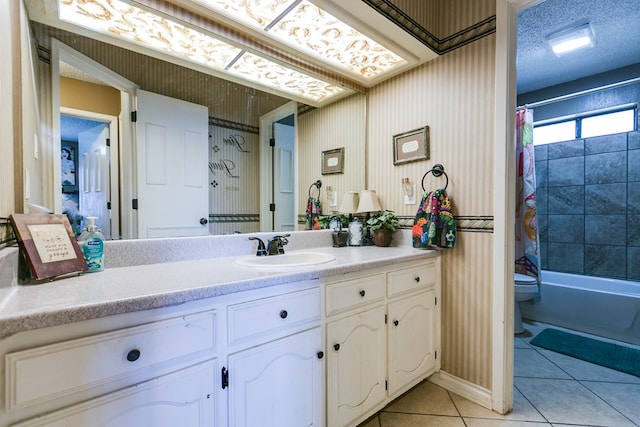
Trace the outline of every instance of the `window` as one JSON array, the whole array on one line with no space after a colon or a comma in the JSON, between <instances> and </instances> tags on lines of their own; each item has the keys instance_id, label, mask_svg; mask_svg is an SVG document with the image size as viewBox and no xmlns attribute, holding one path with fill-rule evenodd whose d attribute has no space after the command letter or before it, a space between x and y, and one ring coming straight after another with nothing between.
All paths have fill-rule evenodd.
<instances>
[{"instance_id":1,"label":"window","mask_svg":"<svg viewBox=\"0 0 640 427\"><path fill-rule=\"evenodd\" d=\"M586 138L624 132L634 131L636 128L636 106L628 107L624 109L619 109L615 111L608 110L607 112L585 114L580 116L569 119L546 120L537 124L534 123L534 145L540 145L582 138Z\"/></svg>"},{"instance_id":2,"label":"window","mask_svg":"<svg viewBox=\"0 0 640 427\"><path fill-rule=\"evenodd\" d=\"M630 110L620 111L618 112L593 116L582 119L581 128L582 132L580 137L585 138L610 134L616 133L634 131L635 113L635 109Z\"/></svg>"},{"instance_id":3,"label":"window","mask_svg":"<svg viewBox=\"0 0 640 427\"><path fill-rule=\"evenodd\" d=\"M539 145L575 139L576 133L575 121L573 119L572 121L568 121L541 126L534 126L534 144Z\"/></svg>"}]
</instances>

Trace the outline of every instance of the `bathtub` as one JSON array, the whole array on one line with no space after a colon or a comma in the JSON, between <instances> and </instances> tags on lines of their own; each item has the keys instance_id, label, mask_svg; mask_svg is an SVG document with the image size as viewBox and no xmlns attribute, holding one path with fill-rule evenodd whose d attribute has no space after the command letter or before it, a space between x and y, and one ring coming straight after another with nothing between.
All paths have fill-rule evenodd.
<instances>
[{"instance_id":1,"label":"bathtub","mask_svg":"<svg viewBox=\"0 0 640 427\"><path fill-rule=\"evenodd\" d=\"M520 302L522 318L537 321L633 344L640 345L640 282L636 282L547 271L542 271L541 302L534 304L527 302Z\"/></svg>"}]
</instances>

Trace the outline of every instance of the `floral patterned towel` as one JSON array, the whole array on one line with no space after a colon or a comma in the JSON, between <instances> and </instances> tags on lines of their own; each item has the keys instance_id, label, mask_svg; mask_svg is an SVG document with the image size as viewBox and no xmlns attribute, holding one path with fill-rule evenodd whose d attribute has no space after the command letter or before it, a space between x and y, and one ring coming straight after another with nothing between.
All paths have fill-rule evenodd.
<instances>
[{"instance_id":1,"label":"floral patterned towel","mask_svg":"<svg viewBox=\"0 0 640 427\"><path fill-rule=\"evenodd\" d=\"M305 230L317 230L322 229L320 225L319 220L321 213L321 205L320 200L313 197L309 197L307 203L305 225Z\"/></svg>"},{"instance_id":2,"label":"floral patterned towel","mask_svg":"<svg viewBox=\"0 0 640 427\"><path fill-rule=\"evenodd\" d=\"M451 248L455 247L456 239L456 228L452 205L444 188L430 192L425 192L422 199L415 217L412 232L413 248L431 248L435 247L446 248Z\"/></svg>"}]
</instances>

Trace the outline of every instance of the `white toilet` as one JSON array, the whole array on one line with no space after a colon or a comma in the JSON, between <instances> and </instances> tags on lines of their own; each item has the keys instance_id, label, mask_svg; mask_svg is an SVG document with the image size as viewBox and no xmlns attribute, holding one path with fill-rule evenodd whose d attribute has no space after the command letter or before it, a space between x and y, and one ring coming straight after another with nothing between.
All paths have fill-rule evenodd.
<instances>
[{"instance_id":1,"label":"white toilet","mask_svg":"<svg viewBox=\"0 0 640 427\"><path fill-rule=\"evenodd\" d=\"M514 321L514 334L519 334L525 332L522 322L521 311L520 312L519 302L527 301L536 296L538 292L538 287L536 283L536 278L518 273L515 273L514 281L515 291L514 289L515 298Z\"/></svg>"}]
</instances>

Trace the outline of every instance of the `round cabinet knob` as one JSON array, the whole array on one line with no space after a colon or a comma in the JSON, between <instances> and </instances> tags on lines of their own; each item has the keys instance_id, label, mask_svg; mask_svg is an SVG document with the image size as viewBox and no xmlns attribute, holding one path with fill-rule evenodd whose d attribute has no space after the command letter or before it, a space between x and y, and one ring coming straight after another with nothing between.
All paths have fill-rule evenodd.
<instances>
[{"instance_id":1,"label":"round cabinet knob","mask_svg":"<svg viewBox=\"0 0 640 427\"><path fill-rule=\"evenodd\" d=\"M361 297L364 297L366 293L365 290L360 290L359 293Z\"/></svg>"},{"instance_id":2,"label":"round cabinet knob","mask_svg":"<svg viewBox=\"0 0 640 427\"><path fill-rule=\"evenodd\" d=\"M395 326L398 326L399 322L398 320L394 320L393 323Z\"/></svg>"},{"instance_id":3,"label":"round cabinet knob","mask_svg":"<svg viewBox=\"0 0 640 427\"><path fill-rule=\"evenodd\" d=\"M128 361L133 362L134 362L140 358L141 354L140 350L136 349L133 349L128 352L126 357Z\"/></svg>"},{"instance_id":4,"label":"round cabinet knob","mask_svg":"<svg viewBox=\"0 0 640 427\"><path fill-rule=\"evenodd\" d=\"M208 220L207 219L203 217L204 218L201 218L199 222L200 222L201 225L205 225L208 224Z\"/></svg>"},{"instance_id":5,"label":"round cabinet knob","mask_svg":"<svg viewBox=\"0 0 640 427\"><path fill-rule=\"evenodd\" d=\"M285 310L281 310L280 313L280 317L283 319L287 318L288 314L289 313Z\"/></svg>"},{"instance_id":6,"label":"round cabinet knob","mask_svg":"<svg viewBox=\"0 0 640 427\"><path fill-rule=\"evenodd\" d=\"M325 356L324 355L323 351L318 351L317 354L317 358L319 359L321 359Z\"/></svg>"},{"instance_id":7,"label":"round cabinet knob","mask_svg":"<svg viewBox=\"0 0 640 427\"><path fill-rule=\"evenodd\" d=\"M339 351L340 347L340 345L341 344L338 343L334 344L334 349L335 351Z\"/></svg>"},{"instance_id":8,"label":"round cabinet knob","mask_svg":"<svg viewBox=\"0 0 640 427\"><path fill-rule=\"evenodd\" d=\"M421 277L417 276L413 279L417 282L420 282L420 278Z\"/></svg>"}]
</instances>

